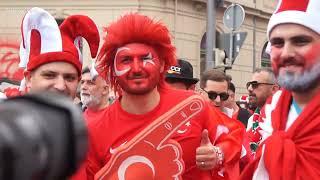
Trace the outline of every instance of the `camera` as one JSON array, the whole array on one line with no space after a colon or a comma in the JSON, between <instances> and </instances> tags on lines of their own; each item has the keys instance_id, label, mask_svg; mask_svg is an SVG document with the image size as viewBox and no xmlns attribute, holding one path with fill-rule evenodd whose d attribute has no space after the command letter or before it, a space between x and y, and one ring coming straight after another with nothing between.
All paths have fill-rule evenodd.
<instances>
[{"instance_id":1,"label":"camera","mask_svg":"<svg viewBox=\"0 0 320 180\"><path fill-rule=\"evenodd\" d=\"M32 94L11 98L0 103L0 179L13 180L41 180L50 180L65 179L71 175L77 168L85 157L87 149L87 131L85 122L82 116L81 110L67 97L61 95L42 93L40 94Z\"/></svg>"}]
</instances>

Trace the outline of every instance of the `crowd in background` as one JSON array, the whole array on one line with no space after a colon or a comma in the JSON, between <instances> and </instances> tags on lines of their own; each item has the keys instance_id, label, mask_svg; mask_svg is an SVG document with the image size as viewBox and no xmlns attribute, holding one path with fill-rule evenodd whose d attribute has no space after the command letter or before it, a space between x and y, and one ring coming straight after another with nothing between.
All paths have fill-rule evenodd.
<instances>
[{"instance_id":1,"label":"crowd in background","mask_svg":"<svg viewBox=\"0 0 320 180\"><path fill-rule=\"evenodd\" d=\"M99 32L93 20L87 16L79 15L70 16L59 26L48 12L39 8L31 8L22 21L22 41L20 52L20 65L24 70L24 79L20 87L21 93L37 93L43 91L53 91L70 97L82 110L88 128L89 140L89 149L86 159L70 179L260 179L319 179L320 154L320 116L319 69L320 25L316 22L319 18L320 2L316 0L302 0L298 1L282 0L269 21L267 32L269 43L267 50L271 58L272 68L260 68L253 71L250 82L246 82L247 96L236 97L237 91L231 76L218 69L210 69L202 73L200 78L195 78L192 65L185 59L176 58L176 48L172 45L170 34L166 26L144 15L133 13L125 14L116 21L108 25L101 46ZM90 67L82 67L81 54L79 47L79 35L88 42L93 61Z\"/></svg>"}]
</instances>

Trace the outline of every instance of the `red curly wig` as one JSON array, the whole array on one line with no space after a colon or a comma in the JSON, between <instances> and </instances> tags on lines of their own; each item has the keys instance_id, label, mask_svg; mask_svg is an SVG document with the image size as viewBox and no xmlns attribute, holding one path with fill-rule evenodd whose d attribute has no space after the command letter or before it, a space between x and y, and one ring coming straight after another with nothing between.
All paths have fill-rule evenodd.
<instances>
[{"instance_id":1,"label":"red curly wig","mask_svg":"<svg viewBox=\"0 0 320 180\"><path fill-rule=\"evenodd\" d=\"M98 55L97 62L97 69L101 75L109 80L111 85L115 91L120 92L120 88L114 75L114 70L113 68L114 60L117 49L131 43L142 43L150 46L154 48L158 55L160 60L164 62L165 71L161 74L161 78L160 87L164 80L164 76L167 69L172 65L176 65L176 57L175 53L176 51L175 47L171 43L170 34L166 26L159 22L155 22L155 21L146 16L134 13L136 14L128 14L122 17L117 21L113 23L103 30L108 34L104 38L104 43Z\"/></svg>"}]
</instances>

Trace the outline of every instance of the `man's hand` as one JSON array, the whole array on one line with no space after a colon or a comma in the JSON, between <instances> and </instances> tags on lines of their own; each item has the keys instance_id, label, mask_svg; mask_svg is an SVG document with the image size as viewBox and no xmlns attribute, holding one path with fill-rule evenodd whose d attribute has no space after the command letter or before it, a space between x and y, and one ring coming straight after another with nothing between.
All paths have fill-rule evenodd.
<instances>
[{"instance_id":1,"label":"man's hand","mask_svg":"<svg viewBox=\"0 0 320 180\"><path fill-rule=\"evenodd\" d=\"M204 170L210 170L216 167L217 165L217 155L215 149L214 151L214 147L211 142L208 135L208 131L206 128L204 131L203 129L202 135L200 147L197 148L196 153L196 164L199 169Z\"/></svg>"}]
</instances>

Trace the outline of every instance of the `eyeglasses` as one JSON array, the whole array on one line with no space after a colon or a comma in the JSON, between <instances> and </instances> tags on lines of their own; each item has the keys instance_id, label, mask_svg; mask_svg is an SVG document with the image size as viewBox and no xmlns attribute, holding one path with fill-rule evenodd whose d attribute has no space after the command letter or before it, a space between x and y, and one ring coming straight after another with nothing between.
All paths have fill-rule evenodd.
<instances>
[{"instance_id":1,"label":"eyeglasses","mask_svg":"<svg viewBox=\"0 0 320 180\"><path fill-rule=\"evenodd\" d=\"M214 91L207 91L203 89L202 90L208 94L209 99L213 101L214 100L217 98L218 95L222 101L226 101L229 97L229 94L225 92L219 93L218 93Z\"/></svg>"},{"instance_id":2,"label":"eyeglasses","mask_svg":"<svg viewBox=\"0 0 320 180\"><path fill-rule=\"evenodd\" d=\"M252 82L247 82L246 86L247 90L250 86L251 84L252 89L255 89L259 87L259 85L263 84L266 85L275 85L271 83L261 83L257 81L250 81Z\"/></svg>"}]
</instances>

